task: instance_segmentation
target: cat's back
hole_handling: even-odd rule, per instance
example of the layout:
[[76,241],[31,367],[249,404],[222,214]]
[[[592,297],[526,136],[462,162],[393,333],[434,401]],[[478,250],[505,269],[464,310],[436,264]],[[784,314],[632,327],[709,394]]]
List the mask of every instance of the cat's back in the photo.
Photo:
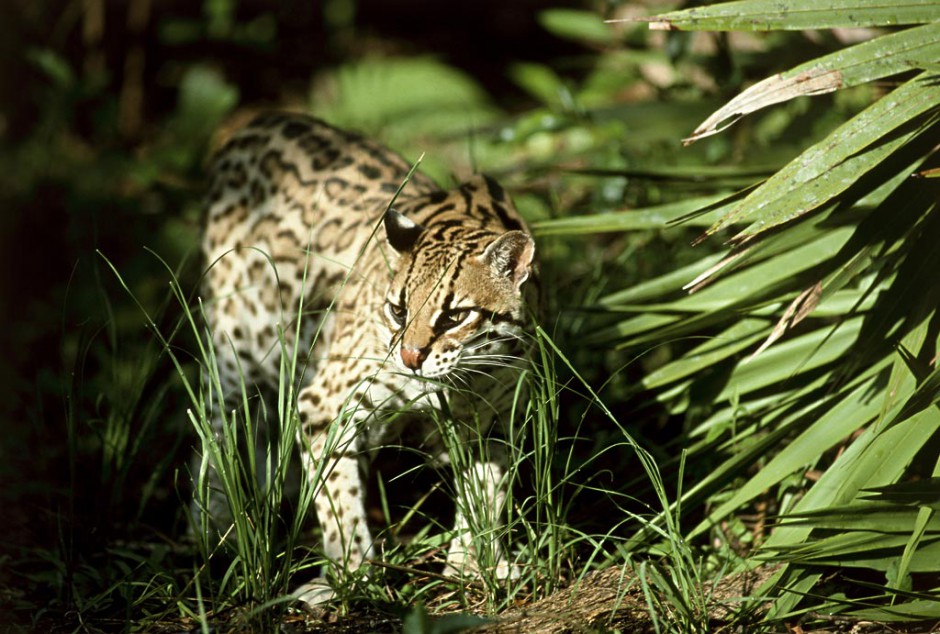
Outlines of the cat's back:
[[[229,249],[250,246],[272,249],[270,255],[276,259],[286,257],[285,251],[308,243],[316,252],[339,254],[357,245],[357,237],[370,232],[371,224],[379,218],[409,173],[411,165],[400,156],[377,143],[304,114],[279,112],[260,115],[227,136],[211,160],[204,240],[205,254],[211,258]],[[404,193],[405,197],[437,190],[432,180],[416,173]]]

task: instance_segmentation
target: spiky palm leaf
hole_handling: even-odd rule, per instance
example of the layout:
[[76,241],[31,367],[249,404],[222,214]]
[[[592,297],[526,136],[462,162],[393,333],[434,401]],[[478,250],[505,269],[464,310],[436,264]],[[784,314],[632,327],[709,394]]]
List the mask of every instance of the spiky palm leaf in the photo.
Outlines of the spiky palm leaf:
[[[714,114],[687,141],[719,132],[754,110],[790,99],[892,77],[891,88],[865,109],[753,189],[718,203],[713,198],[620,217],[608,215],[546,223],[542,231],[607,229],[652,217],[671,220],[707,204],[707,214],[691,220],[710,225],[701,240],[730,235],[727,252],[600,299],[599,307],[623,317],[595,335],[593,342],[641,351],[688,338],[702,338],[702,342],[645,377],[643,384],[665,408],[691,422],[689,461],[706,453],[723,457],[716,469],[683,494],[682,509],[707,501],[706,517],[689,535],[700,536],[727,518],[751,512],[753,502],[770,490],[781,518],[758,554],[786,564],[762,593],[775,600],[769,618],[786,618],[808,608],[883,620],[939,618],[937,581],[912,582],[912,573],[940,572],[940,527],[935,516],[940,488],[937,444],[940,439],[940,370],[936,369],[940,334],[940,189],[935,170],[940,132],[940,6],[932,2],[883,3],[870,0],[840,0],[823,7],[812,1],[745,0],[670,13],[650,19],[654,27],[687,30],[762,30],[915,25],[900,30],[872,30],[872,38],[760,82]],[[872,580],[871,570],[881,575],[879,583],[858,582],[854,601],[828,593],[819,580],[834,565]],[[688,292],[676,298],[681,282]]]

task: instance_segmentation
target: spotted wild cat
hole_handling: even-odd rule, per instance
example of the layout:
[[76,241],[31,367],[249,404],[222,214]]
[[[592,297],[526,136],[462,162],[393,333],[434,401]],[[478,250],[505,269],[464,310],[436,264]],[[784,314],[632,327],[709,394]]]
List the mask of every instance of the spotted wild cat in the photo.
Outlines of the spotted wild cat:
[[[338,572],[353,570],[376,554],[366,517],[360,461],[367,461],[379,445],[415,437],[431,456],[447,457],[429,413],[445,400],[461,437],[470,442],[486,437],[491,425],[507,421],[524,360],[536,270],[534,241],[504,190],[492,179],[479,175],[449,192],[416,172],[389,208],[411,165],[381,145],[304,115],[279,113],[260,116],[231,136],[212,161],[203,249],[209,267],[204,286],[205,312],[229,409],[239,405],[243,376],[252,393],[278,386],[280,362],[279,326],[290,350],[299,318],[300,349],[310,353],[298,395],[301,460],[306,477],[314,479],[320,469],[314,504],[323,535],[323,550]],[[494,520],[504,502],[502,453],[494,446],[488,462],[477,462],[464,475],[482,481]],[[453,574],[476,572],[468,518],[458,508],[454,536],[447,555],[446,571]],[[318,579],[301,590],[302,599],[314,604],[332,596],[326,582]],[[496,574],[512,575],[512,568],[503,556]]]

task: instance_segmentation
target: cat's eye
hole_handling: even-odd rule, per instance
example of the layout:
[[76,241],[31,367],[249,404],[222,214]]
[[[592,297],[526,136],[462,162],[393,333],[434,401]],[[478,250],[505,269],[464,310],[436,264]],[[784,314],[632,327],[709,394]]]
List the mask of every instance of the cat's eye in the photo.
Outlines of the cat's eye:
[[455,327],[465,322],[470,315],[471,311],[463,309],[455,309],[441,313],[437,320],[436,325],[440,330],[447,330]]
[[404,326],[407,315],[407,308],[392,302],[387,302],[385,306],[387,315],[391,321],[400,327]]

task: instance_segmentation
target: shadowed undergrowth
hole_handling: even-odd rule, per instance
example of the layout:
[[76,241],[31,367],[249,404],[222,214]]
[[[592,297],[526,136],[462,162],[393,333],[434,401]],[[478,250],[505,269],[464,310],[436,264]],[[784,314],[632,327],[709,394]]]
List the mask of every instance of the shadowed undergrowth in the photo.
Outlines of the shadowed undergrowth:
[[[937,7],[917,1],[889,9],[861,0],[803,12],[811,3],[750,0],[662,14],[654,24],[613,22],[640,9],[625,5],[532,11],[540,29],[567,44],[567,54],[505,64],[501,81],[513,84],[510,96],[489,93],[469,71],[357,35],[356,3],[329,3],[325,66],[271,67],[271,81],[228,60],[226,51],[284,54],[292,33],[287,16],[230,2],[205,3],[201,15],[156,8],[141,22],[147,67],[163,84],[113,62],[110,47],[134,58],[111,19],[100,38],[72,23],[15,57],[29,75],[2,125],[0,190],[13,212],[0,219],[8,279],[5,283],[7,428],[1,464],[8,529],[0,573],[0,606],[25,628],[82,630],[341,627],[429,632],[465,627],[503,613],[508,627],[530,608],[570,609],[579,625],[707,632],[717,627],[841,627],[863,618],[923,629],[937,618],[937,284],[937,23]],[[246,389],[219,444],[204,416],[214,397],[213,350],[201,346],[199,279],[206,265],[193,256],[200,225],[201,159],[218,124],[258,103],[290,103],[386,141],[445,185],[480,170],[496,175],[511,193],[537,238],[547,310],[534,336],[535,362],[525,378],[532,400],[516,408],[508,436],[510,494],[502,530],[475,529],[481,552],[500,540],[521,573],[517,581],[460,582],[439,574],[454,505],[486,506],[476,491],[455,486],[453,472],[420,468],[420,458],[393,446],[380,453],[371,482],[369,517],[385,547],[367,578],[351,578],[326,616],[305,621],[284,599],[297,582],[316,576],[323,562],[309,512],[310,486],[291,493],[296,377],[304,351],[283,349],[283,377],[272,406]],[[204,529],[187,539],[192,472],[224,464],[235,540]],[[258,433],[262,418],[275,423],[252,459],[235,449]],[[149,108],[132,113],[134,89],[150,97]],[[456,465],[480,447],[451,447]],[[43,234],[41,249],[24,238]]]

